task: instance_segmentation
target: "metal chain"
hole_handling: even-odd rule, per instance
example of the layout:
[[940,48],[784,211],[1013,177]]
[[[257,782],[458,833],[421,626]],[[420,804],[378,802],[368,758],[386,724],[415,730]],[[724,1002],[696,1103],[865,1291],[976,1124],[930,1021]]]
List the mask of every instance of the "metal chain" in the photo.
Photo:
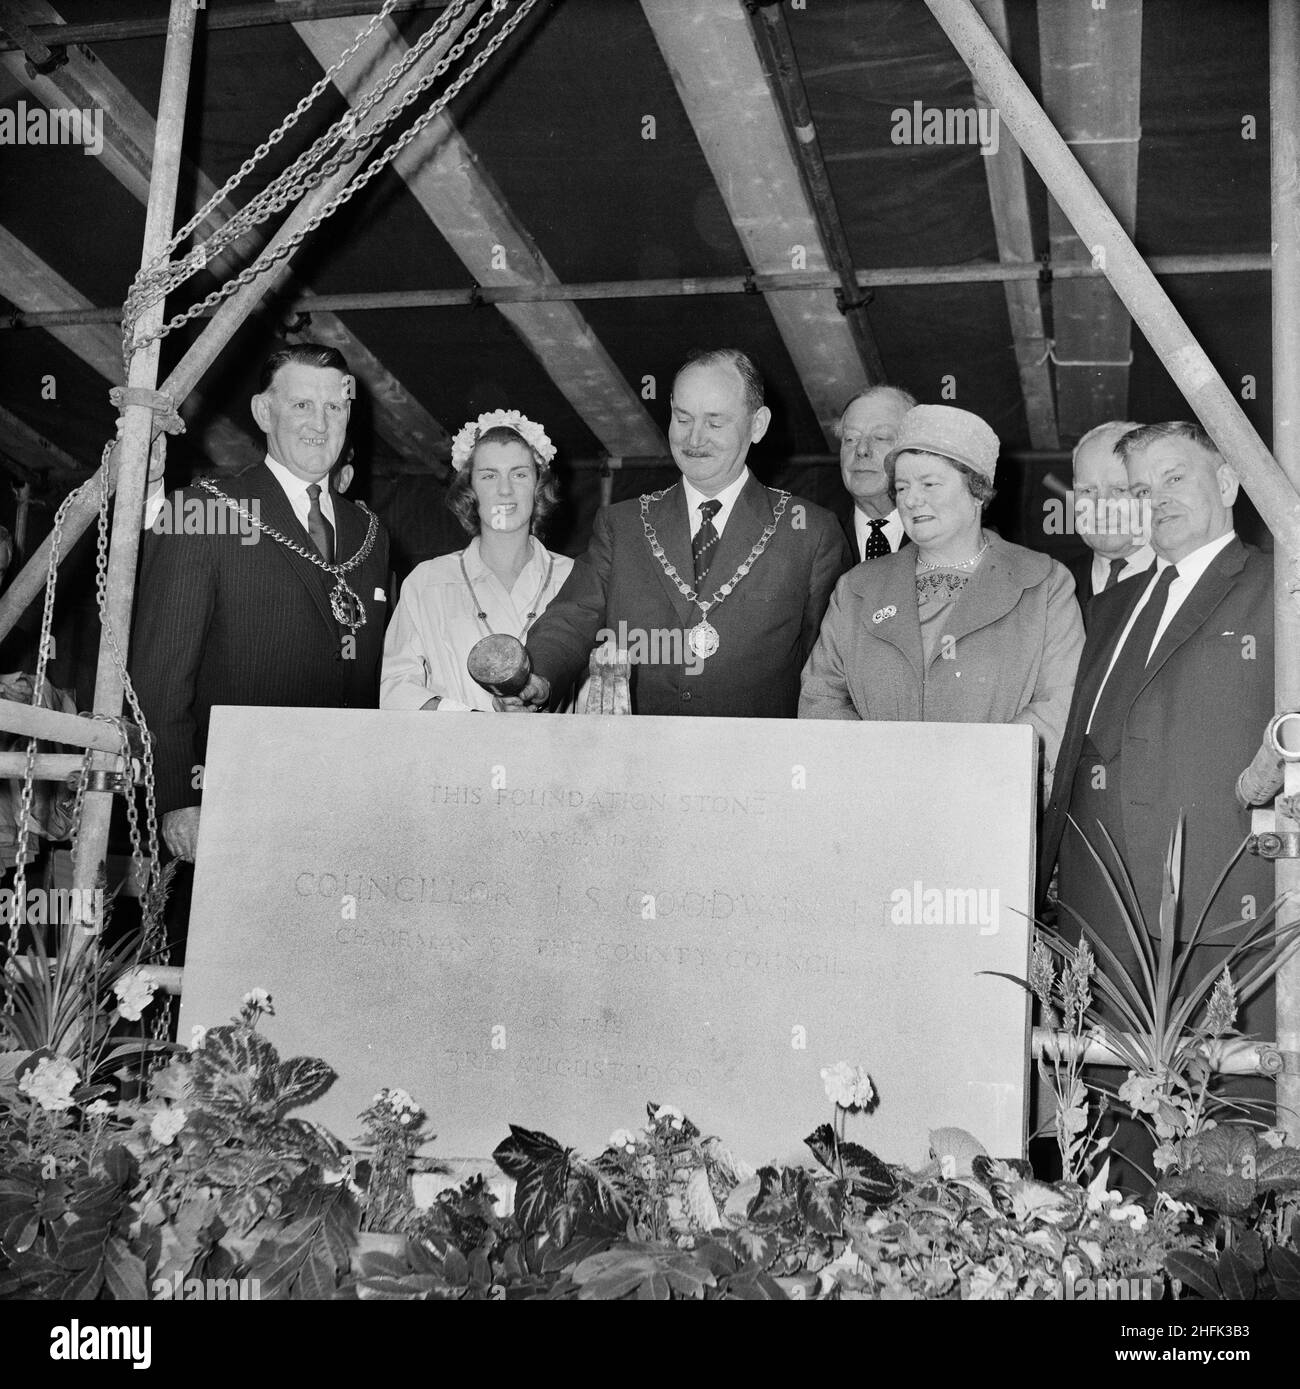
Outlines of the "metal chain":
[[[420,135],[501,46],[536,4],[536,0],[523,0],[519,8],[468,65],[407,131],[279,247],[268,247],[251,265],[206,297],[144,337],[131,340],[131,352],[167,335],[207,311],[293,253],[302,241],[360,191]],[[479,36],[486,25],[497,13],[506,0],[494,0],[494,9],[481,18],[425,78],[408,92],[382,123],[386,126],[424,92]],[[123,317],[128,334],[134,317]]]
[[390,14],[397,0],[386,0],[383,7],[358,34],[355,39],[281,123],[212,197],[173,237],[149,270],[182,244],[196,228],[202,225],[241,184],[276,144],[280,142],[328,88],[337,74],[343,70],[364,43]]
[[[159,302],[233,242],[249,232],[331,175],[356,153],[355,130],[358,121],[413,67],[464,9],[469,0],[453,0],[430,30],[393,65],[388,74],[252,199],[177,263],[168,259],[172,246],[138,274],[127,296],[128,329],[148,305]],[[330,72],[337,71],[357,48],[365,35],[361,35]],[[315,166],[340,142],[344,143],[318,171]],[[376,139],[392,118],[392,112],[372,134]],[[124,339],[124,350],[129,350],[129,330]],[[498,10],[506,0],[493,0]]]
[[[26,900],[26,871],[32,822],[32,805],[35,783],[34,768],[38,739],[34,736],[28,740],[26,762],[16,828],[16,857],[13,895],[9,910],[6,965],[4,972],[4,995],[2,1012],[12,1015],[14,1009],[14,972],[18,956],[21,908]],[[43,708],[43,690],[48,659],[60,553],[66,516],[73,503],[92,484],[88,481],[67,495],[56,511],[52,524],[37,664],[32,695],[32,707]],[[107,461],[112,445],[106,445],[101,460],[101,467]]]
[[[282,123],[196,215],[172,239],[160,255],[137,275],[133,291],[152,285],[158,291],[148,297],[154,303],[207,264],[230,244],[287,203],[276,199],[276,191],[301,181],[326,151],[355,125],[355,112],[349,111],[242,208],[238,210],[174,266],[169,255],[201,224],[242,181],[340,73],[390,11],[395,0],[386,0],[384,10],[377,14]],[[402,57],[375,91],[385,91],[417,60],[458,15],[468,0],[453,0],[424,37]],[[311,185],[319,181],[320,175],[310,181]]]

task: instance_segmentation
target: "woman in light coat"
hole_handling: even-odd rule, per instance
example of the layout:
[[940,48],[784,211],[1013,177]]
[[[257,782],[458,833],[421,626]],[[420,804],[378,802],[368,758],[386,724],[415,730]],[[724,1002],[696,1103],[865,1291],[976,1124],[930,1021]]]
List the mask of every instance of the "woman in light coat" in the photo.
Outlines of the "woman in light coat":
[[839,581],[802,678],[799,717],[1028,724],[1039,736],[1044,787],[1049,785],[1069,709],[1084,633],[1069,571],[1048,556],[1009,543],[982,527],[982,514],[991,499],[999,442],[993,430],[979,417],[954,407],[921,405],[908,412],[885,465],[903,524],[914,545],[858,565]]

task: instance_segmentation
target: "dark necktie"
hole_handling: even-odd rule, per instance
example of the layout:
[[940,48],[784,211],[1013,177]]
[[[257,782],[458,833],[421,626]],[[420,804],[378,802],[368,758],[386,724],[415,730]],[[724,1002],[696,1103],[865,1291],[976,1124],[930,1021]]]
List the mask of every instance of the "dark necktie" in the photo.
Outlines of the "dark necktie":
[[1126,718],[1144,678],[1153,640],[1166,606],[1170,586],[1177,577],[1176,567],[1170,564],[1161,572],[1118,655],[1102,690],[1092,718],[1089,736],[1098,753],[1108,760],[1119,752]]
[[887,524],[887,519],[875,519],[867,518],[870,532],[865,541],[863,556],[864,561],[892,553],[889,542],[884,533],[884,528]]
[[310,484],[306,489],[310,501],[307,522],[307,530],[316,549],[327,564],[334,564],[334,535],[333,528],[324,516],[320,504],[320,495],[321,489],[319,484]]
[[695,572],[695,588],[698,593],[706,581],[719,536],[712,519],[721,508],[721,502],[715,499],[709,499],[699,505],[703,520],[693,539],[692,550]]
[[1116,558],[1109,561],[1109,572],[1102,591],[1108,591],[1117,585],[1120,579],[1120,575],[1127,562],[1127,558]]

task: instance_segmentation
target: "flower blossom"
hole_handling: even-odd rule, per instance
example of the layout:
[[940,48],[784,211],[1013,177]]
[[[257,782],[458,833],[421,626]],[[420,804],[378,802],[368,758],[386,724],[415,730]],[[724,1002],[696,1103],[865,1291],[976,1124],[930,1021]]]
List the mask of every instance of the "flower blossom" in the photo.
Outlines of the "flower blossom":
[[171,1144],[183,1128],[187,1119],[186,1110],[179,1108],[173,1108],[156,1113],[150,1125],[150,1134],[157,1143],[164,1146]]
[[1129,1070],[1127,1078],[1118,1091],[1118,1098],[1129,1106],[1135,1114],[1144,1112],[1155,1114],[1158,1108],[1160,1083],[1157,1078],[1149,1076],[1140,1076],[1135,1072]]
[[636,1134],[626,1128],[618,1128],[610,1136],[606,1144],[607,1149],[623,1150],[629,1153],[635,1152],[637,1140]]
[[158,986],[157,980],[144,971],[133,970],[119,977],[112,986],[118,1001],[117,1010],[120,1017],[128,1021],[139,1021],[144,1009],[148,1007]]
[[271,996],[268,991],[263,988],[254,988],[245,994],[242,999],[242,1003],[245,1007],[270,1014],[274,1013]]
[[76,1068],[63,1057],[47,1056],[42,1058],[33,1069],[25,1073],[19,1083],[19,1090],[34,1100],[46,1111],[58,1111],[72,1108],[72,1093],[80,1081]]
[[668,1122],[671,1128],[679,1131],[683,1128],[685,1117],[683,1111],[671,1104],[659,1105],[654,1114],[655,1123]]
[[1114,1221],[1127,1221],[1135,1231],[1141,1231],[1149,1221],[1146,1211],[1139,1205],[1131,1202],[1119,1205],[1107,1212],[1110,1219]]
[[821,1069],[820,1073],[828,1098],[836,1105],[844,1109],[865,1108],[875,1097],[874,1086],[864,1068],[851,1066],[845,1061],[840,1061],[830,1067]]
[[92,1102],[84,1111],[86,1116],[93,1119],[109,1116],[112,1112],[113,1108],[105,1099],[101,1098]]

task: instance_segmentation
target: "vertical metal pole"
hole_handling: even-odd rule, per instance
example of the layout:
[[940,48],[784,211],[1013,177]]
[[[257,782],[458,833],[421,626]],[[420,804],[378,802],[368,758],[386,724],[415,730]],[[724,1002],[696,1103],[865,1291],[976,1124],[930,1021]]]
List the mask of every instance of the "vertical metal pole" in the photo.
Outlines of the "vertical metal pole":
[[[1300,490],[1300,7],[1292,0],[1270,0],[1269,28],[1271,241],[1273,246],[1272,311],[1273,453],[1281,467]],[[1275,669],[1277,705],[1281,709],[1300,709],[1300,619],[1288,591],[1288,577],[1300,575],[1300,546],[1292,534],[1275,536],[1276,651]],[[1277,974],[1276,986],[1278,1048],[1294,1062],[1300,1054],[1300,958],[1294,958]],[[1300,1141],[1300,1074],[1290,1068],[1278,1077],[1279,1126],[1287,1129],[1292,1145]],[[1276,892],[1291,895],[1278,920],[1294,920],[1300,908],[1300,859],[1277,859]]]
[[[141,264],[148,265],[161,254],[172,234],[194,39],[199,11],[191,0],[171,0],[168,31],[161,85]],[[129,405],[125,408],[120,467],[108,565],[105,623],[115,637],[123,658],[127,654],[154,412],[148,405]],[[74,887],[92,889],[106,852],[113,801],[112,792],[87,792],[73,869]],[[115,718],[122,713],[123,683],[107,630],[101,634],[93,712]],[[146,389],[156,388],[161,343],[158,339],[131,356],[127,386]],[[159,303],[141,317],[137,331],[146,335],[162,324],[165,305]],[[106,769],[114,766],[114,758],[99,754],[92,765]]]
[[25,557],[27,548],[27,535],[32,497],[32,487],[30,482],[24,482],[15,492],[17,502],[13,540],[16,559],[21,560]]

